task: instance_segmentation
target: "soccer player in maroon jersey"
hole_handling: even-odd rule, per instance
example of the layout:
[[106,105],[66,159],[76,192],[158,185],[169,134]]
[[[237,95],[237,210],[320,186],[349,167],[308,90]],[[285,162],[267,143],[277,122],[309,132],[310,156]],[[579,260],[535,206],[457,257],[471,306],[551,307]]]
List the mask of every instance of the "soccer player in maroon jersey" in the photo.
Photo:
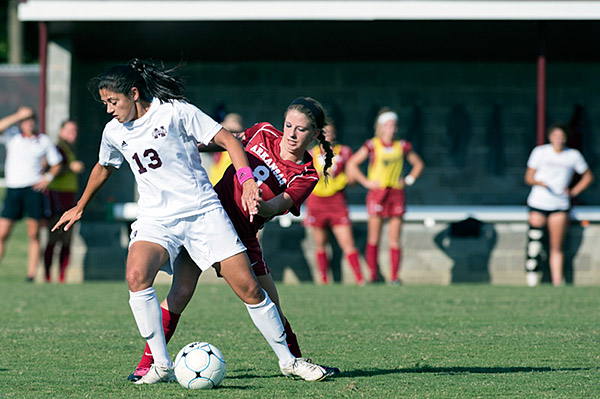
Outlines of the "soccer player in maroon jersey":
[[[290,212],[295,215],[299,215],[301,205],[309,195],[319,180],[319,176],[313,165],[313,160],[306,150],[314,139],[318,139],[326,152],[325,174],[332,161],[333,153],[323,134],[325,114],[321,105],[313,99],[306,97],[299,97],[290,104],[285,112],[283,133],[267,122],[257,124],[243,132],[242,139],[252,172],[262,195],[256,198],[256,208],[248,210],[242,206],[241,197],[242,191],[234,168],[230,167],[226,170],[221,180],[216,184],[215,189],[239,236],[246,248],[251,265],[259,283],[276,305],[285,328],[287,342],[293,355],[301,359],[301,353],[295,336],[281,309],[278,294],[268,267],[263,257],[257,234],[267,221],[278,215]],[[161,303],[166,340],[172,337],[181,313],[186,307],[194,292],[201,271],[183,251],[179,258],[170,291],[166,299]],[[135,372],[127,379],[134,380],[144,373],[153,361],[148,345]],[[337,368],[322,367],[325,371],[323,378],[340,372]],[[287,375],[286,371],[282,366],[282,372]]]

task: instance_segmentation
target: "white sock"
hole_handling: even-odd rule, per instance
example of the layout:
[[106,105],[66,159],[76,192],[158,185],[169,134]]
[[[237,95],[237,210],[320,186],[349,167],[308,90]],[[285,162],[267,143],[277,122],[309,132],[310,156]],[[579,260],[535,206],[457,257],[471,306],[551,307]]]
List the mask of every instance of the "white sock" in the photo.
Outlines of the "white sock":
[[154,364],[171,367],[173,364],[168,353],[162,323],[162,313],[160,307],[160,303],[153,287],[137,292],[130,292],[130,297],[129,302],[136,322],[141,335],[146,339],[154,358]]
[[287,366],[294,358],[287,345],[285,331],[275,304],[271,300],[266,292],[263,290],[266,298],[261,303],[253,305],[245,304],[254,323],[272,348],[279,360],[280,366]]

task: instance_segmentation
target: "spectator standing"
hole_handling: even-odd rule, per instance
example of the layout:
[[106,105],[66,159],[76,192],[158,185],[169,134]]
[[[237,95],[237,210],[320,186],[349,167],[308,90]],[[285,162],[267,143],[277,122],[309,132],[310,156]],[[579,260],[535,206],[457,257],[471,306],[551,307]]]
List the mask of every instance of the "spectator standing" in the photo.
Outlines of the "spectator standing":
[[[411,143],[405,140],[395,140],[398,117],[396,113],[387,108],[383,108],[378,114],[375,124],[375,137],[367,140],[359,150],[347,161],[347,172],[350,179],[356,181],[369,190],[366,199],[368,218],[368,229],[365,256],[370,270],[372,283],[378,280],[378,266],[377,261],[379,240],[384,219],[389,219],[388,243],[390,254],[390,280],[392,284],[399,284],[399,273],[401,257],[400,237],[402,225],[402,218],[405,212],[405,187],[410,186],[417,180],[424,168],[424,163],[420,157],[412,148]],[[410,173],[403,178],[402,173],[405,160],[412,166]],[[359,167],[368,158],[370,159],[367,176],[362,172]]]
[[[38,264],[40,246],[39,237],[40,221],[43,217],[44,205],[44,199],[43,192],[52,181],[59,171],[62,157],[48,136],[42,133],[38,133],[35,128],[35,115],[32,109],[28,107],[20,107],[15,113],[0,119],[1,142],[6,146],[5,176],[6,186],[6,194],[0,220],[0,260],[3,257],[6,243],[11,233],[15,222],[21,219],[26,215],[26,224],[28,239],[27,281],[33,282]],[[49,165],[49,170],[44,173],[45,165]]]
[[67,267],[70,261],[70,253],[72,234],[72,230],[63,231],[59,230],[52,232],[51,228],[65,211],[75,206],[78,187],[78,175],[84,171],[84,164],[76,158],[74,147],[78,134],[78,126],[75,121],[67,120],[61,125],[57,147],[63,159],[59,173],[53,181],[49,184],[47,193],[49,201],[48,233],[48,241],[44,253],[45,278],[48,283],[51,279],[50,272],[56,244],[60,244],[59,263],[59,282],[64,284]]

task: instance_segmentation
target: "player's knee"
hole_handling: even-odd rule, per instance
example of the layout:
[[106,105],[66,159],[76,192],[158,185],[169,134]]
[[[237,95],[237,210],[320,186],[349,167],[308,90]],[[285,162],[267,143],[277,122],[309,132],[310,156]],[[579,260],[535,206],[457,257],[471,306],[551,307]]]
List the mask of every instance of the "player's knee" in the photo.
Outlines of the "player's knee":
[[252,284],[245,287],[244,294],[244,302],[250,304],[254,304],[259,303],[265,300],[266,294],[264,290],[257,284]]
[[147,278],[147,274],[142,271],[138,268],[132,267],[128,267],[126,274],[126,280],[129,286],[129,290],[133,292],[142,290],[147,288],[151,286],[151,282],[149,283]]

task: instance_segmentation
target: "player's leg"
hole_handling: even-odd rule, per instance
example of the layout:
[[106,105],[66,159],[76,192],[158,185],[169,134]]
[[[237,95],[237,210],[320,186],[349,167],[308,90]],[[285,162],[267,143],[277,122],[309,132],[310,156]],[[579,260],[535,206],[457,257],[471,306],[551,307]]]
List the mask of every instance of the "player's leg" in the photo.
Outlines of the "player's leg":
[[127,261],[126,276],[130,292],[130,298],[129,302],[140,333],[146,339],[154,357],[154,364],[146,375],[135,383],[139,384],[146,383],[152,384],[158,382],[173,380],[172,363],[167,350],[162,324],[162,314],[159,301],[152,285],[158,271],[169,259],[169,255],[166,249],[160,245],[153,242],[138,240],[130,245]]
[[51,228],[58,222],[59,218],[58,216],[51,216],[47,221],[47,234],[48,238],[46,246],[44,250],[44,264],[46,281],[49,282],[50,280],[50,273],[54,255],[55,246],[61,234],[70,233],[71,229],[66,232],[61,229],[54,232],[51,231]]
[[366,260],[371,274],[371,282],[376,282],[378,279],[378,245],[381,233],[383,222],[383,217],[376,215],[370,215],[367,222],[367,241],[365,253]]
[[286,341],[289,349],[293,356],[298,358],[303,356],[302,355],[297,338],[288,320],[283,314],[278,293],[270,272],[264,275],[257,275],[257,278],[261,287],[266,291],[269,297],[275,304],[279,313],[286,335]]
[[28,238],[28,265],[27,278],[32,281],[35,276],[37,269],[39,257],[40,250],[39,231],[40,225],[40,221],[36,219],[32,218],[26,218],[26,227]]
[[544,231],[547,221],[546,214],[536,211],[531,210],[529,214],[529,227],[527,235],[526,261],[525,265],[527,276],[527,284],[530,286],[536,286],[539,282],[540,279],[539,272],[540,263],[542,259]]
[[287,345],[285,331],[276,306],[271,300],[267,294],[260,286],[254,274],[251,270],[246,253],[241,253],[221,261],[219,271],[239,298],[245,303],[252,320],[272,348],[279,360],[280,369],[284,375],[297,376],[310,381],[318,381],[328,377],[327,371],[321,366],[310,363],[303,359],[294,357]]
[[390,254],[390,280],[392,284],[397,284],[399,281],[398,274],[400,269],[401,257],[401,247],[400,242],[402,226],[402,218],[396,216],[390,218],[388,228],[388,242]]
[[564,256],[563,245],[569,221],[567,212],[553,212],[548,216],[547,223],[547,227],[549,235],[549,253],[550,251],[549,261],[552,283],[555,286],[559,286],[564,284],[563,268],[564,262]]
[[66,270],[70,263],[71,245],[73,229],[69,229],[68,231],[61,231],[59,236],[58,242],[60,242],[61,248],[59,255],[59,264],[60,268],[59,273],[59,282],[64,283],[66,275]]
[[355,245],[351,225],[349,224],[337,224],[332,227],[332,231],[344,255],[348,261],[354,274],[357,284],[364,285],[364,281],[361,270],[358,251]]
[[318,226],[313,226],[313,236],[315,244],[315,253],[318,271],[320,280],[322,284],[327,284],[328,280],[328,274],[329,264],[326,251],[326,245],[328,241],[328,233],[326,228]]
[[[182,249],[174,263],[172,284],[168,296],[160,303],[161,309],[163,330],[166,343],[169,342],[175,331],[181,314],[193,296],[197,283],[202,271],[197,266],[189,256],[186,250]],[[147,342],[142,357],[134,372],[128,376],[128,380],[135,382],[145,375],[149,370],[154,361],[153,354]]]
[[10,219],[2,217],[0,220],[0,261],[3,257],[7,241],[11,234],[14,223],[14,221]]

